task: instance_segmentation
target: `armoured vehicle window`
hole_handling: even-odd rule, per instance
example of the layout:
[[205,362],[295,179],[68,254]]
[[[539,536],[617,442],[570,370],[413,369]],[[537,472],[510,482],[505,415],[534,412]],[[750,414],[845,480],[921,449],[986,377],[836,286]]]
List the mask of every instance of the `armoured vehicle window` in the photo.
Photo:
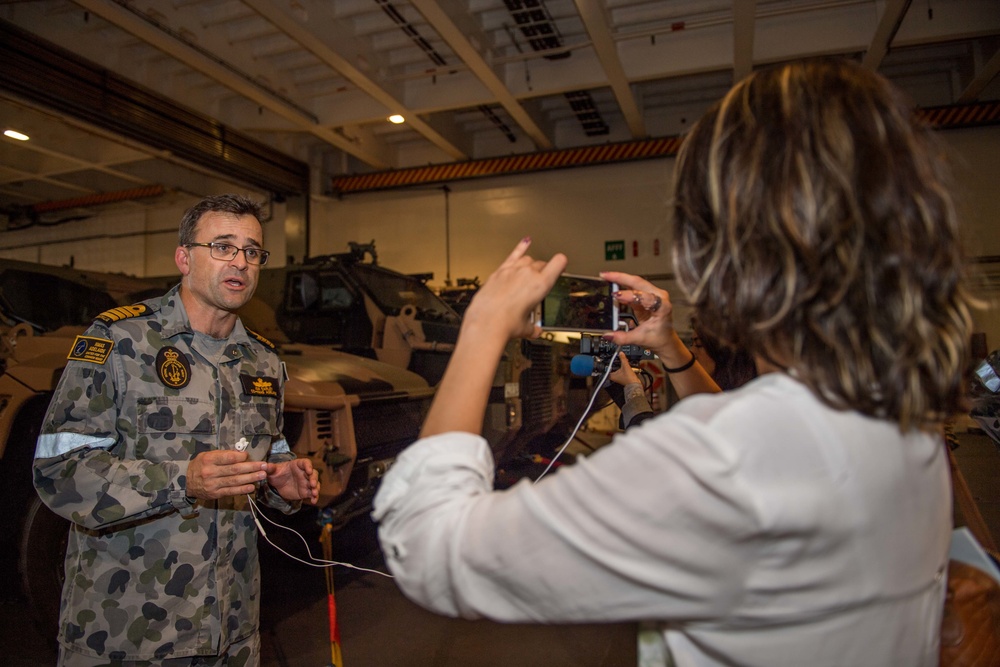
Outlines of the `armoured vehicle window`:
[[321,292],[321,309],[338,309],[350,307],[353,302],[353,297],[350,291],[342,284],[338,286],[324,286]]
[[340,276],[335,273],[300,273],[289,276],[287,288],[288,292],[286,302],[288,310],[295,312],[310,310],[328,311],[345,309],[353,305],[354,299],[353,295]]
[[57,277],[34,272],[25,272],[17,270],[7,270],[0,275],[0,305],[6,318],[18,322],[27,322],[40,331],[51,331],[67,325],[75,326],[88,325],[96,315],[117,305],[112,297],[104,292]]
[[444,302],[420,281],[407,276],[383,271],[371,265],[355,264],[352,269],[354,275],[370,292],[374,300],[387,315],[398,315],[403,307],[413,305],[422,318],[430,318],[437,317],[443,320],[458,323],[459,317]]
[[291,311],[299,311],[309,309],[316,301],[318,291],[317,282],[313,276],[309,274],[299,273],[290,276],[287,285],[287,290],[286,307]]

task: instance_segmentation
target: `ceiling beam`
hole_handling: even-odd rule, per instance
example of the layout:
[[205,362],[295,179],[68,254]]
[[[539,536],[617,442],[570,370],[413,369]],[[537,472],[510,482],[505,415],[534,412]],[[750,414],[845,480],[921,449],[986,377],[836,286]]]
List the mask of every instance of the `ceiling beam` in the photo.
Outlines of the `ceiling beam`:
[[[193,194],[225,192],[234,186],[243,189],[248,188],[248,183],[219,170],[201,165],[195,160],[183,158],[171,150],[157,149],[147,144],[83,121],[71,115],[36,106],[23,99],[0,92],[0,116],[15,119],[17,126],[30,127],[32,140],[24,143],[11,140],[10,144],[20,149],[45,154],[56,159],[75,162],[83,169],[93,169],[123,180],[143,184],[170,182],[176,186],[171,189],[180,189]],[[79,170],[49,169],[37,170],[49,176],[57,176]],[[52,146],[72,147],[73,155],[49,147]],[[41,148],[38,137],[44,137],[48,147]],[[130,171],[114,168],[126,166]],[[0,183],[7,182],[0,175]]]
[[[126,164],[136,161],[136,159],[124,159],[120,162],[96,162],[76,157],[63,152],[43,147],[38,144],[37,140],[22,143],[19,148],[37,153],[73,164],[75,166],[56,169],[46,169],[38,172],[36,176],[57,176],[77,172],[81,168],[94,170],[123,180],[141,184],[148,184],[147,180],[111,168],[111,164]],[[145,159],[146,155],[141,157]]]
[[975,75],[957,99],[957,103],[962,104],[975,102],[979,96],[986,87],[1000,72],[1000,49],[998,49],[988,61],[977,71]]
[[868,48],[861,63],[875,72],[878,69],[889,48],[910,5],[912,0],[887,0],[882,14],[877,25]]
[[65,124],[81,128],[91,128],[92,132],[155,157],[190,165],[261,188],[266,192],[293,194],[309,191],[309,168],[307,164],[276,150],[147,88],[138,86],[110,71],[0,19],[0,60],[9,66],[0,69],[0,89],[4,97],[45,110],[47,115],[59,117]]
[[254,85],[228,68],[164,32],[118,4],[107,0],[73,0],[78,4],[89,11],[151,45],[195,70],[209,77],[244,97],[284,118],[303,130],[323,140],[339,149],[376,168],[389,168],[389,163],[375,152],[359,145],[327,127],[323,127],[300,109],[292,106]]
[[1,182],[8,184],[24,181],[40,181],[70,190],[87,193],[93,193],[97,191],[94,189],[66,182],[56,179],[44,174],[25,172],[8,166],[4,166],[4,171],[17,175],[17,178],[7,179]]
[[645,137],[647,133],[642,114],[620,60],[615,42],[603,6],[596,0],[575,0],[576,6],[606,76],[633,138],[638,139]]
[[469,41],[464,33],[435,0],[411,0],[411,4],[417,9],[453,51],[482,83],[540,150],[551,150],[554,146],[552,142],[511,93],[479,52]]
[[403,116],[410,127],[452,158],[458,160],[468,159],[469,155],[401,102],[394,96],[377,84],[346,59],[330,48],[310,31],[301,26],[299,22],[271,0],[241,0],[307,50],[358,88],[386,107],[387,114],[399,114]]

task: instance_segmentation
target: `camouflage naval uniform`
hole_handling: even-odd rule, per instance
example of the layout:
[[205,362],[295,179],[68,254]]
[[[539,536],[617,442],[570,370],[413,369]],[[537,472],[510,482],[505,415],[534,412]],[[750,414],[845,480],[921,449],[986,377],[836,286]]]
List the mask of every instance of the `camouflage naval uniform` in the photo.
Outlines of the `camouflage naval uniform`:
[[[217,654],[257,633],[259,609],[257,533],[245,495],[210,501],[188,499],[185,489],[187,465],[197,453],[214,449],[245,448],[253,460],[285,461],[294,458],[282,433],[283,366],[270,344],[237,323],[227,341],[215,341],[193,331],[176,287],[161,298],[103,313],[75,343],[43,423],[34,461],[34,482],[41,498],[53,511],[72,521],[67,549],[59,635],[63,649],[90,657],[117,660],[151,660]],[[287,513],[298,509],[264,484],[256,498]]]

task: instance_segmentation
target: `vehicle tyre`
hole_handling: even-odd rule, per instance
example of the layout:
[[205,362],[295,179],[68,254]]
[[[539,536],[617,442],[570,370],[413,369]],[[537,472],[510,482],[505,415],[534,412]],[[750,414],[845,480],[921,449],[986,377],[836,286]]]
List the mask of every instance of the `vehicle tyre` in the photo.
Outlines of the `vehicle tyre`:
[[[39,430],[48,402],[48,395],[42,395],[24,405],[17,416],[5,442],[0,442],[0,506],[14,518],[11,527],[0,532],[0,600],[16,600],[22,598],[18,569],[21,520],[26,515],[29,503],[38,497],[32,484],[32,463]],[[0,400],[0,405],[8,409]]]
[[44,636],[53,638],[57,635],[59,608],[64,577],[64,560],[68,538],[69,522],[51,511],[36,496],[29,504],[24,520],[19,545],[19,567],[22,589],[34,619]]

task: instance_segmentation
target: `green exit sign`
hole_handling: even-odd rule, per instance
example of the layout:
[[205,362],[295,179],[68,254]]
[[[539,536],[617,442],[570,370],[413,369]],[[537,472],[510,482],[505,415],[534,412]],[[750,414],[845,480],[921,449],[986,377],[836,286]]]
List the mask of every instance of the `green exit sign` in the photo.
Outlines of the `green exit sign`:
[[615,241],[605,241],[605,260],[625,260],[625,240],[617,240]]

